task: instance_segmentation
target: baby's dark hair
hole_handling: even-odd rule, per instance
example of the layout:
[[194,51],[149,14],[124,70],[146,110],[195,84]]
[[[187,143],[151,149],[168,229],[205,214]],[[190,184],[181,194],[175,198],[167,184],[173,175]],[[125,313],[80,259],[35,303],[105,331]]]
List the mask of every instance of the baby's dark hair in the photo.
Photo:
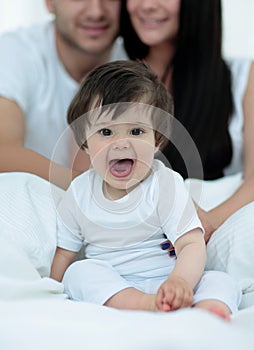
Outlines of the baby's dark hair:
[[[114,114],[114,120],[128,108],[128,103],[120,103],[123,102],[135,102],[156,107],[152,113],[156,115],[153,122],[156,143],[161,149],[165,146],[170,135],[171,123],[171,118],[173,114],[173,101],[165,86],[161,83],[156,75],[144,61],[119,61],[121,60],[107,63],[94,69],[85,77],[80,86],[69,107],[67,115],[67,119],[73,131],[77,143],[79,147],[84,148],[86,126],[91,124],[89,118],[90,111],[106,106],[113,106]],[[79,118],[83,118],[78,123],[76,122]]]

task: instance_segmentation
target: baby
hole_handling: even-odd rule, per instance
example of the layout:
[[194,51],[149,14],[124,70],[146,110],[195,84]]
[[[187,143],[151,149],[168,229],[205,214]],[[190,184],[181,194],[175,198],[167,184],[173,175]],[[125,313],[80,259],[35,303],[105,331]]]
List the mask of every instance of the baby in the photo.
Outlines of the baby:
[[[173,108],[172,98],[149,67],[142,62],[116,61],[101,66],[92,71],[82,83],[68,110],[68,120],[78,144],[90,157],[92,168],[75,179],[66,192],[58,208],[58,245],[52,265],[51,276],[59,281],[63,280],[66,292],[71,299],[91,302],[122,309],[156,310],[166,312],[192,306],[207,310],[227,320],[239,305],[241,294],[231,277],[224,272],[210,271],[204,272],[206,257],[206,248],[203,236],[204,232],[192,201],[180,175],[155,158],[155,154],[162,149],[170,138]],[[176,256],[169,257],[167,251],[160,249],[166,237],[172,242]],[[86,244],[86,259],[72,263],[82,244]]]

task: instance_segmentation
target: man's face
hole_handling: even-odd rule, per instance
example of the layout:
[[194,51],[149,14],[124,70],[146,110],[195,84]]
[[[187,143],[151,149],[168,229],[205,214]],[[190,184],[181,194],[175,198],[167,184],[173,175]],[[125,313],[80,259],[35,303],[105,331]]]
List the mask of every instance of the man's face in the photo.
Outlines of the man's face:
[[55,15],[56,34],[61,41],[66,45],[78,50],[82,53],[94,55],[103,54],[106,50],[110,48],[119,31],[119,23],[121,0],[45,0],[49,11]]

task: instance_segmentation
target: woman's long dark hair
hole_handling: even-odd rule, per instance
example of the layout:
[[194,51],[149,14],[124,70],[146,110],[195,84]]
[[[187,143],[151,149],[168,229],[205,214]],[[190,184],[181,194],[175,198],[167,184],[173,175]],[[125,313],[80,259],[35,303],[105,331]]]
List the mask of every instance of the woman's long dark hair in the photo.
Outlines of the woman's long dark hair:
[[[205,179],[214,179],[223,176],[223,169],[230,163],[232,156],[232,147],[228,129],[229,120],[233,110],[233,103],[231,87],[231,76],[230,71],[222,57],[221,50],[222,27],[221,20],[221,0],[181,0],[179,31],[177,40],[175,56],[169,65],[173,67],[172,84],[172,91],[175,107],[175,116],[189,132],[197,147],[202,161]],[[131,25],[126,7],[126,0],[122,0],[121,33],[124,39],[124,45],[130,59],[145,59],[149,48],[140,41]],[[175,147],[170,143],[164,152],[173,169],[181,173],[183,177],[196,177],[195,168],[187,171],[185,163],[190,164],[192,155],[189,151],[188,159],[184,156],[184,161]]]

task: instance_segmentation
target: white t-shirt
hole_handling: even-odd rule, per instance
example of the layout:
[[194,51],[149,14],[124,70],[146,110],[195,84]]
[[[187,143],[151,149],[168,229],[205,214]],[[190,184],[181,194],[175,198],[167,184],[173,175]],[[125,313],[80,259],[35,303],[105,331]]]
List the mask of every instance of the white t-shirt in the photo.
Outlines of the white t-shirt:
[[[53,148],[67,126],[66,113],[69,105],[78,87],[78,83],[69,76],[58,57],[55,45],[55,38],[53,21],[45,21],[45,22],[26,28],[22,28],[14,32],[6,33],[2,34],[0,38],[0,95],[16,102],[20,106],[24,113],[26,126],[25,147],[33,150],[51,159]],[[68,136],[65,142],[60,146],[61,152],[53,159],[63,165],[68,165]],[[122,48],[121,40],[117,40],[112,52],[112,60],[119,59],[125,59],[126,55]]]
[[232,75],[232,93],[233,97],[234,109],[229,125],[229,132],[231,137],[233,150],[232,159],[230,165],[224,170],[224,174],[227,175],[235,174],[239,172],[243,171],[243,131],[244,123],[243,104],[243,100],[247,85],[250,71],[251,61],[250,59],[232,59],[227,61]]
[[108,199],[103,195],[102,178],[92,169],[84,173],[74,180],[64,195],[58,209],[58,246],[71,251],[79,251],[83,243],[87,243],[86,254],[87,258],[101,259],[109,262],[116,268],[121,275],[134,274],[144,277],[152,277],[169,273],[168,269],[174,265],[174,259],[169,259],[167,253],[160,248],[160,244],[165,240],[164,233],[173,244],[180,236],[193,229],[198,227],[202,228],[189,194],[186,190],[181,175],[164,166],[162,162],[155,160],[153,166],[151,175],[132,191],[122,198],[114,201]]

